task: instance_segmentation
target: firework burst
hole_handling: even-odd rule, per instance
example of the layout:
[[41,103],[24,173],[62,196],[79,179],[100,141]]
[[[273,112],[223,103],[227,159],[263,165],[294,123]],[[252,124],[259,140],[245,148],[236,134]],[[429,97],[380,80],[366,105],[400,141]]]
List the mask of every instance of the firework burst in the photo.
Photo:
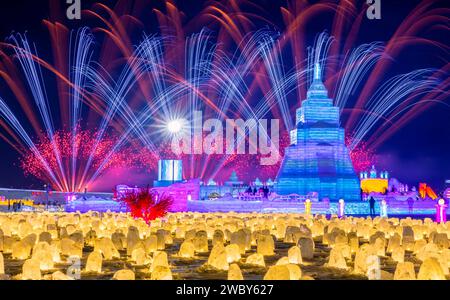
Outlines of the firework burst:
[[[90,130],[81,130],[77,129],[74,137],[74,131],[57,131],[50,139],[47,135],[42,135],[41,139],[35,143],[36,150],[41,155],[36,155],[36,152],[29,150],[24,153],[21,160],[21,165],[26,175],[30,175],[48,183],[56,184],[49,175],[43,161],[53,170],[58,170],[58,161],[68,168],[75,157],[77,165],[80,169],[72,172],[81,176],[84,169],[89,160],[92,165],[91,172],[97,171],[103,173],[116,168],[136,168],[155,169],[157,158],[148,149],[129,146],[117,152],[109,159],[107,164],[102,164],[101,169],[100,166],[105,156],[117,142],[117,137],[113,137],[106,135],[96,144],[98,137],[98,131]],[[91,178],[92,174],[87,173],[84,178],[73,178],[74,191],[79,191],[93,182],[85,181],[86,178]]]
[[[371,166],[376,164],[376,156],[373,150],[369,148],[365,142],[360,142],[357,147],[353,148],[350,152],[350,157],[352,161],[354,168],[356,172],[361,172],[369,170]],[[346,140],[346,145],[348,146],[352,145],[352,139],[353,139],[351,135],[347,135]]]

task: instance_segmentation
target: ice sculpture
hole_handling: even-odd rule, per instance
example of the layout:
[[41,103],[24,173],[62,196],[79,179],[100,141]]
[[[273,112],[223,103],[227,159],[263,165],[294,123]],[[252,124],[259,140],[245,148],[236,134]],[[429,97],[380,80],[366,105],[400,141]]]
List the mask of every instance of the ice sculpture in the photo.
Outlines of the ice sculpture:
[[394,275],[394,280],[415,280],[416,276],[414,268],[414,264],[411,262],[399,262],[396,267],[396,269]]
[[216,244],[213,248],[209,256],[207,264],[215,269],[227,271],[229,268],[227,253],[224,246],[219,244]]
[[25,280],[41,280],[41,276],[40,263],[38,260],[34,259],[29,259],[24,262],[24,263],[22,267],[22,279]]
[[302,257],[300,248],[297,246],[292,246],[288,251],[288,257],[289,263],[294,264],[302,264]]
[[265,266],[264,256],[262,254],[256,253],[247,257],[246,262],[247,265],[262,267],[266,267]]
[[333,105],[333,100],[328,98],[328,93],[321,79],[320,72],[320,67],[317,63],[314,80],[307,94],[307,99],[303,101],[301,106],[296,113],[296,128],[290,132],[291,144],[285,151],[285,155],[276,180],[275,189],[276,193],[283,195],[295,194],[304,195],[313,192],[318,192],[320,198],[328,198],[335,202],[342,197],[349,201],[360,201],[360,186],[359,179],[354,170],[345,141],[345,130],[340,127],[340,108]]
[[260,235],[257,240],[257,253],[261,254],[265,256],[269,256],[274,255],[274,249],[275,247],[273,237],[270,235]]
[[244,280],[241,270],[237,264],[231,264],[228,271],[228,280]]
[[189,241],[186,241],[181,244],[180,249],[178,253],[178,256],[185,258],[193,258],[195,255],[195,247],[193,243]]
[[102,269],[102,262],[103,260],[102,255],[99,251],[95,251],[91,253],[90,253],[87,260],[86,267],[86,272],[101,273]]
[[124,269],[116,272],[113,277],[113,280],[135,280],[135,275],[133,271],[132,270]]

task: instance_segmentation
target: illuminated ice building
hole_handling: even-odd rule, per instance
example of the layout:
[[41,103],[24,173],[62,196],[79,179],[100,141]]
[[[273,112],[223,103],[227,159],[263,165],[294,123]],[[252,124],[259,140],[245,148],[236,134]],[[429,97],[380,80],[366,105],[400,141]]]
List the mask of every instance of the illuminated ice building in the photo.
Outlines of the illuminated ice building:
[[176,183],[179,183],[183,181],[182,176],[182,160],[158,160],[158,180],[154,182],[154,187],[166,187]]
[[316,64],[314,72],[314,80],[307,94],[307,99],[303,101],[301,106],[296,113],[296,128],[290,132],[290,145],[287,149],[276,180],[275,191],[281,195],[295,194],[306,195],[311,192],[319,192],[319,199],[328,198],[332,201],[337,201],[341,198],[347,201],[355,201],[360,200],[360,184],[359,179],[354,170],[345,141],[345,130],[340,127],[339,108],[333,105],[333,100],[328,98],[328,93],[321,79],[320,65]]

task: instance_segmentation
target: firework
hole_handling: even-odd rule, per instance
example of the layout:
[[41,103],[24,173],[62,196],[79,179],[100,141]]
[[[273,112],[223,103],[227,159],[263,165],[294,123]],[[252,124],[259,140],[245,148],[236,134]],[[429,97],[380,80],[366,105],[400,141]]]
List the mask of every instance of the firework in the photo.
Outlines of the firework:
[[[369,170],[372,166],[376,164],[376,158],[375,154],[372,149],[368,148],[366,142],[359,142],[357,147],[353,148],[350,152],[350,157],[356,172],[361,172]],[[352,141],[353,139],[351,135],[347,135],[346,140],[346,146],[352,145]]]
[[[92,166],[91,171],[98,170],[103,173],[116,168],[135,168],[156,169],[156,159],[151,152],[146,149],[140,149],[136,147],[129,146],[117,152],[99,170],[99,166],[103,158],[115,144],[118,139],[107,135],[103,137],[100,142],[96,145],[98,131],[82,130],[77,129],[76,131],[58,131],[50,138],[45,135],[35,144],[36,149],[40,156],[36,155],[36,152],[29,150],[25,152],[21,160],[21,166],[27,175],[33,176],[43,181],[57,186],[49,175],[43,162],[44,160],[52,170],[58,170],[58,159],[64,166],[68,166],[69,173],[81,175],[83,169],[92,156],[91,162]],[[73,178],[73,182],[75,182],[74,191],[80,191],[91,184],[91,181],[82,182],[82,178]],[[69,170],[74,157],[80,170]],[[88,173],[87,178],[93,175]],[[72,135],[76,132],[75,136]]]

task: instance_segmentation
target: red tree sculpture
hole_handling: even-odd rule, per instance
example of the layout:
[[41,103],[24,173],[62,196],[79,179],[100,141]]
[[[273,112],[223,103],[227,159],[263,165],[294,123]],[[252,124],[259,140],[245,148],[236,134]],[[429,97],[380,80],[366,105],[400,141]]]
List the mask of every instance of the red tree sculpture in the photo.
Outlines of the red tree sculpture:
[[126,205],[131,214],[135,218],[141,218],[147,223],[158,218],[164,217],[167,213],[173,202],[172,197],[165,195],[159,195],[151,191],[150,188],[144,188],[136,191],[127,192],[124,196],[118,197],[118,201]]

